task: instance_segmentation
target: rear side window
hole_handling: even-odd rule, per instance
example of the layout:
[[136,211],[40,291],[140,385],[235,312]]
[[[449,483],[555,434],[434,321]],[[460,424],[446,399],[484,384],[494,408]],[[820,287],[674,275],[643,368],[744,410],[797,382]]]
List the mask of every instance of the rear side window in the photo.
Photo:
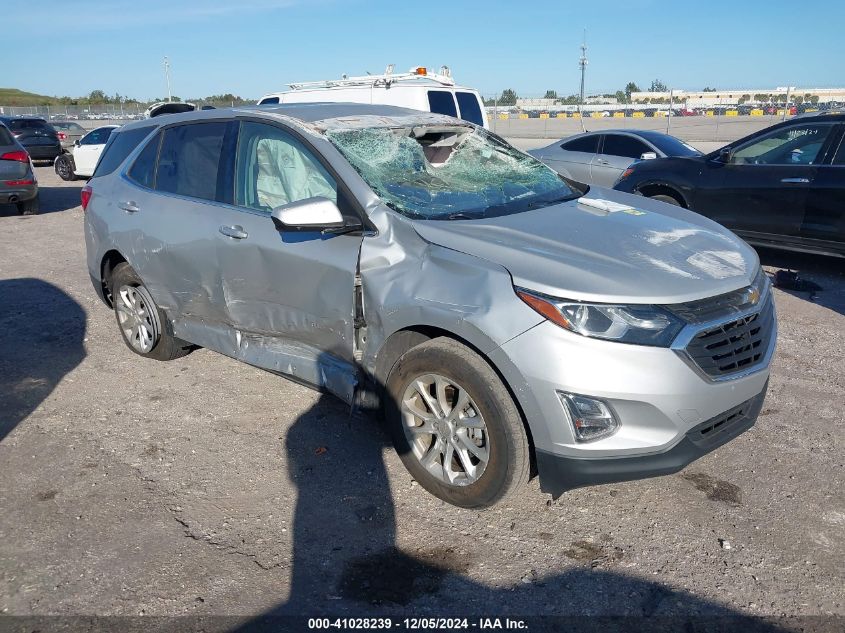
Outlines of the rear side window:
[[92,179],[113,173],[135,149],[146,136],[153,130],[155,126],[148,126],[124,131],[116,131],[112,132],[96,167]]
[[594,135],[592,136],[586,136],[577,138],[562,144],[561,148],[568,151],[572,151],[592,153],[596,153],[598,148],[598,135]]
[[33,130],[42,130],[53,131],[53,128],[44,121],[40,120],[24,119],[14,119],[9,122],[9,128],[16,131]]
[[279,97],[269,97],[260,101],[259,105],[270,104],[279,104]]
[[155,185],[156,190],[207,200],[216,200],[218,189],[224,185],[219,168],[227,122],[215,122],[180,125],[165,129],[160,150]]
[[483,125],[483,119],[477,96],[473,93],[467,92],[457,92],[455,93],[460,111],[461,118],[472,123],[479,125]]
[[452,93],[448,91],[433,91],[428,91],[429,108],[431,112],[450,116],[457,117],[457,111],[454,99]]
[[155,180],[155,170],[157,157],[162,134],[158,133],[150,140],[138,155],[127,174],[130,179],[140,185],[147,188],[154,188]]
[[609,134],[604,136],[604,144],[602,153],[606,155],[637,159],[641,157],[644,152],[654,151],[642,142],[632,137],[623,135]]
[[7,128],[0,123],[0,145],[12,145],[15,143],[11,134]]

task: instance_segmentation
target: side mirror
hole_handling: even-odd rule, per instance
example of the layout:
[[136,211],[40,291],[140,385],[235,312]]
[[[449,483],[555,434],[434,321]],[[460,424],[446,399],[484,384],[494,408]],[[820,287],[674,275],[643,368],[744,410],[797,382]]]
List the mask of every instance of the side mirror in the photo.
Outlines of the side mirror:
[[648,151],[643,153],[640,157],[641,160],[652,160],[657,158],[657,153],[653,151]]
[[79,139],[76,139],[73,144],[74,144],[75,147],[79,147],[81,144]]
[[724,147],[719,150],[718,157],[718,161],[725,163],[730,163],[733,155],[733,150],[729,147]]
[[327,198],[321,197],[312,197],[274,208],[271,214],[275,227],[280,231],[318,231],[340,229],[344,227],[344,219],[336,204]]

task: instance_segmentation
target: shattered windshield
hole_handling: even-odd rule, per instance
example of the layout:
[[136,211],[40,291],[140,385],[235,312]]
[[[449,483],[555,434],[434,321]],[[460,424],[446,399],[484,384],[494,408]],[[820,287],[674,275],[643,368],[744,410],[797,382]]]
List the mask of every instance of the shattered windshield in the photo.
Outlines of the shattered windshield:
[[517,213],[577,197],[584,193],[571,186],[552,170],[535,159],[522,153],[479,128],[428,125],[409,128],[370,128],[328,130],[327,136],[384,202],[394,209],[410,217],[422,219],[470,219]]

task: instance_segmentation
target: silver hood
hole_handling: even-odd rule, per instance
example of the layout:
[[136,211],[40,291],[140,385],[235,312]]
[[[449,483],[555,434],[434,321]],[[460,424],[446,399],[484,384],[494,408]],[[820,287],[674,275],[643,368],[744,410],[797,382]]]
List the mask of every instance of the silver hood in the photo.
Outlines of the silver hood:
[[760,264],[754,250],[732,233],[709,219],[682,208],[594,186],[584,198],[612,201],[629,206],[629,210],[609,212],[575,201],[506,216],[466,221],[413,221],[418,234],[427,241],[497,263],[509,271],[516,285],[557,297],[578,300],[602,302],[670,304],[709,297],[735,290],[751,283]]

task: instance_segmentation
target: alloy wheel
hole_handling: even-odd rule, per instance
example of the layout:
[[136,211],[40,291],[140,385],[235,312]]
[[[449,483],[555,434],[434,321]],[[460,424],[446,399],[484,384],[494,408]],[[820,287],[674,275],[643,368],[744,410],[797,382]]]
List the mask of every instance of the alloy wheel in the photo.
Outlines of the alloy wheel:
[[464,486],[472,484],[480,478],[486,469],[490,455],[488,430],[482,415],[467,391],[453,380],[442,375],[429,373],[422,375],[410,381],[404,392],[401,405],[404,432],[414,455],[428,472],[445,483],[455,486]]
[[150,352],[159,339],[159,323],[154,302],[145,287],[124,285],[119,288],[115,303],[119,324],[124,336],[133,349],[143,354]]

